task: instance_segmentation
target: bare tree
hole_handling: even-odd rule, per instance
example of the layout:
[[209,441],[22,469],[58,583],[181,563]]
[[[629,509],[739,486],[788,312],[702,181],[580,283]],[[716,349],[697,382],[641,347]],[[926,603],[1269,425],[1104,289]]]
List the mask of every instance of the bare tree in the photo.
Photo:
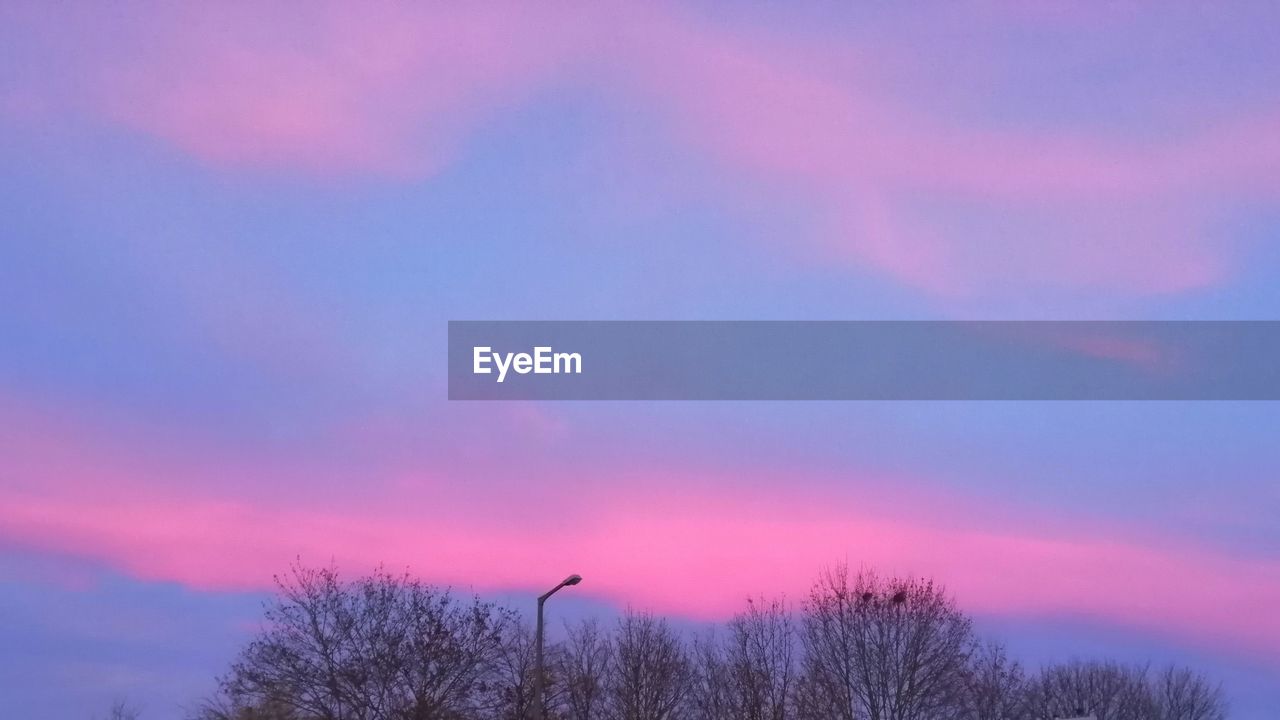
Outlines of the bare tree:
[[[534,681],[536,670],[536,651],[534,634],[525,623],[514,623],[496,662],[497,672],[491,703],[484,703],[491,706],[495,720],[527,720],[535,717]],[[554,646],[548,646],[545,651],[548,661],[544,679],[544,703],[549,706],[553,704],[559,686],[553,670],[558,649]]]
[[862,571],[852,578],[844,565],[825,573],[814,586],[803,614],[804,678],[797,703],[807,717],[849,720],[937,720],[960,716],[968,649],[972,644],[971,621],[959,611],[944,589],[927,580],[907,578],[882,579],[871,571]]
[[731,695],[728,666],[720,637],[712,628],[704,635],[695,639],[691,655],[691,680],[688,703],[690,715],[698,720],[737,720]]
[[606,633],[594,618],[567,629],[567,638],[562,649],[557,656],[558,673],[563,685],[560,705],[567,720],[597,720],[603,715],[606,701],[607,681],[609,676],[612,645]]
[[614,651],[608,685],[608,716],[613,720],[671,720],[679,717],[690,687],[690,663],[681,641],[664,620],[647,613],[636,613],[629,610],[618,622],[614,640]]
[[1020,664],[1009,657],[1004,647],[996,641],[977,642],[970,654],[966,678],[965,706],[964,719],[969,720],[1021,720],[1030,716],[1026,698],[1028,681]]
[[1150,720],[1157,717],[1156,703],[1147,679],[1146,667],[1128,666],[1110,662],[1076,662],[1052,666],[1042,670],[1031,691],[1032,712],[1034,718],[1057,718],[1082,716],[1091,714],[1099,720]]
[[769,601],[749,599],[747,609],[731,618],[722,634],[711,632],[696,642],[694,652],[694,685],[691,697],[695,715],[702,720],[785,720],[791,716],[792,694],[796,671],[796,642],[791,615],[782,599]]
[[440,720],[476,716],[485,711],[500,678],[496,672],[515,620],[513,614],[477,599],[459,601],[449,593],[406,576],[394,576],[382,571],[351,583],[343,582],[333,568],[311,569],[295,566],[289,576],[277,580],[280,595],[266,610],[264,632],[244,650],[220,685],[224,700],[207,708],[223,717],[246,718],[272,711],[275,718],[283,708],[296,717],[321,720]]
[[732,716],[738,720],[786,720],[789,716],[791,695],[795,671],[795,637],[792,618],[783,600],[749,600],[747,609],[729,621],[723,647],[725,683]]
[[1225,720],[1227,713],[1227,704],[1221,686],[1211,682],[1188,668],[1168,667],[1155,678],[1153,690],[1160,720]]
[[112,703],[105,716],[105,720],[138,720],[141,714],[139,710],[127,701],[122,699],[118,699]]
[[190,717],[194,720],[303,720],[301,716],[287,703],[274,699],[259,699],[247,704],[244,699],[233,699],[222,694],[204,700]]
[[[750,600],[743,612],[689,645],[661,617],[628,611],[610,631],[592,619],[567,628],[566,641],[547,647],[545,716],[559,720],[1039,720],[1092,715],[1098,720],[1226,720],[1226,702],[1221,687],[1188,669],[1172,667],[1154,674],[1145,667],[1102,662],[1078,662],[1049,666],[1030,678],[999,644],[975,639],[970,622],[941,587],[927,580],[887,578],[838,566],[820,576],[797,615],[782,600]],[[296,567],[278,582],[278,596],[267,604],[263,631],[239,654],[214,697],[196,712],[196,720],[526,720],[534,715],[534,636],[512,611],[380,570],[367,577],[345,582],[334,569]],[[118,702],[108,720],[135,720],[137,712]]]

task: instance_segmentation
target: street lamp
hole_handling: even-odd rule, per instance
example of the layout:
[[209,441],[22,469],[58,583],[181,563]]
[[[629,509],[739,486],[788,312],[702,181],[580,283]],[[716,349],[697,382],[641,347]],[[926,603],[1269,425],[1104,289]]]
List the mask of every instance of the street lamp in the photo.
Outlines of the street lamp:
[[572,574],[566,578],[553,588],[539,597],[537,601],[535,653],[536,653],[536,662],[534,684],[534,702],[535,708],[534,719],[539,720],[545,720],[545,713],[543,699],[544,671],[544,605],[546,600],[563,587],[577,585],[583,580],[579,574]]

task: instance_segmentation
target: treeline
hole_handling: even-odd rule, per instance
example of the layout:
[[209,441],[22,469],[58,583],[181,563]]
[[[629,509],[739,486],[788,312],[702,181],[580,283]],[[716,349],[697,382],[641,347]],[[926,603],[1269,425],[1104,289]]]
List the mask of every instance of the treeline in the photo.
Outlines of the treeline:
[[[1223,720],[1227,707],[1220,687],[1191,670],[1173,667],[1157,669],[1106,662],[1075,662],[1027,671],[997,643],[976,637],[971,621],[940,586],[928,580],[894,578],[838,567],[819,576],[808,597],[795,608],[780,600],[754,600],[724,625],[692,637],[652,614],[629,611],[612,624],[589,620],[566,627],[563,640],[546,645],[545,710],[547,720],[1043,720],[1091,715],[1100,720]],[[534,636],[522,616],[504,607],[385,572],[345,582],[333,568],[298,568],[279,581],[279,595],[267,606],[262,633],[245,648],[196,715],[199,720],[525,720],[534,718]]]

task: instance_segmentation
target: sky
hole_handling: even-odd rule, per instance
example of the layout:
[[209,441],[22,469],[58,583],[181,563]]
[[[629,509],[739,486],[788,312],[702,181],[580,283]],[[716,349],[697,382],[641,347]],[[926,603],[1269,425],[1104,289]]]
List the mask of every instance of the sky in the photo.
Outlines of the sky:
[[1280,703],[1280,406],[1264,402],[467,403],[446,401],[446,321],[470,319],[1273,319],[1280,308],[1280,66],[1275,3],[958,3],[415,3],[0,3],[0,618],[0,716],[88,717],[127,697],[150,718],[175,717],[205,694],[255,628],[274,576],[296,559],[359,573],[383,564],[519,605],[572,571],[586,579],[557,603],[562,618],[642,607],[693,623],[723,619],[760,592],[800,599],[818,571],[836,562],[933,577],[1027,665],[1089,657],[1190,664],[1224,683],[1237,719],[1269,718]]

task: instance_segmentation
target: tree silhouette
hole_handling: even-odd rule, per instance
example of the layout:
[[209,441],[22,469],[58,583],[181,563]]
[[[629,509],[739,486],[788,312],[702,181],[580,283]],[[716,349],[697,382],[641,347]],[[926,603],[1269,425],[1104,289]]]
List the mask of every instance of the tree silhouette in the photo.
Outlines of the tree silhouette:
[[[692,638],[675,630],[663,617],[628,610],[611,628],[593,619],[568,626],[564,639],[547,647],[546,716],[549,720],[1048,720],[1091,714],[1099,720],[1226,720],[1227,706],[1222,689],[1191,669],[1170,667],[1161,671],[1104,661],[1074,661],[1027,673],[998,643],[976,637],[971,622],[943,587],[927,579],[888,577],[839,565],[819,576],[806,600],[795,610],[782,600],[748,600],[745,609],[715,629]],[[233,662],[214,695],[194,714],[198,720],[529,720],[533,719],[534,640],[526,624],[511,610],[382,570],[346,581],[332,568],[295,567],[278,582],[277,596],[266,605],[262,629]],[[122,704],[113,720],[136,718]]]

